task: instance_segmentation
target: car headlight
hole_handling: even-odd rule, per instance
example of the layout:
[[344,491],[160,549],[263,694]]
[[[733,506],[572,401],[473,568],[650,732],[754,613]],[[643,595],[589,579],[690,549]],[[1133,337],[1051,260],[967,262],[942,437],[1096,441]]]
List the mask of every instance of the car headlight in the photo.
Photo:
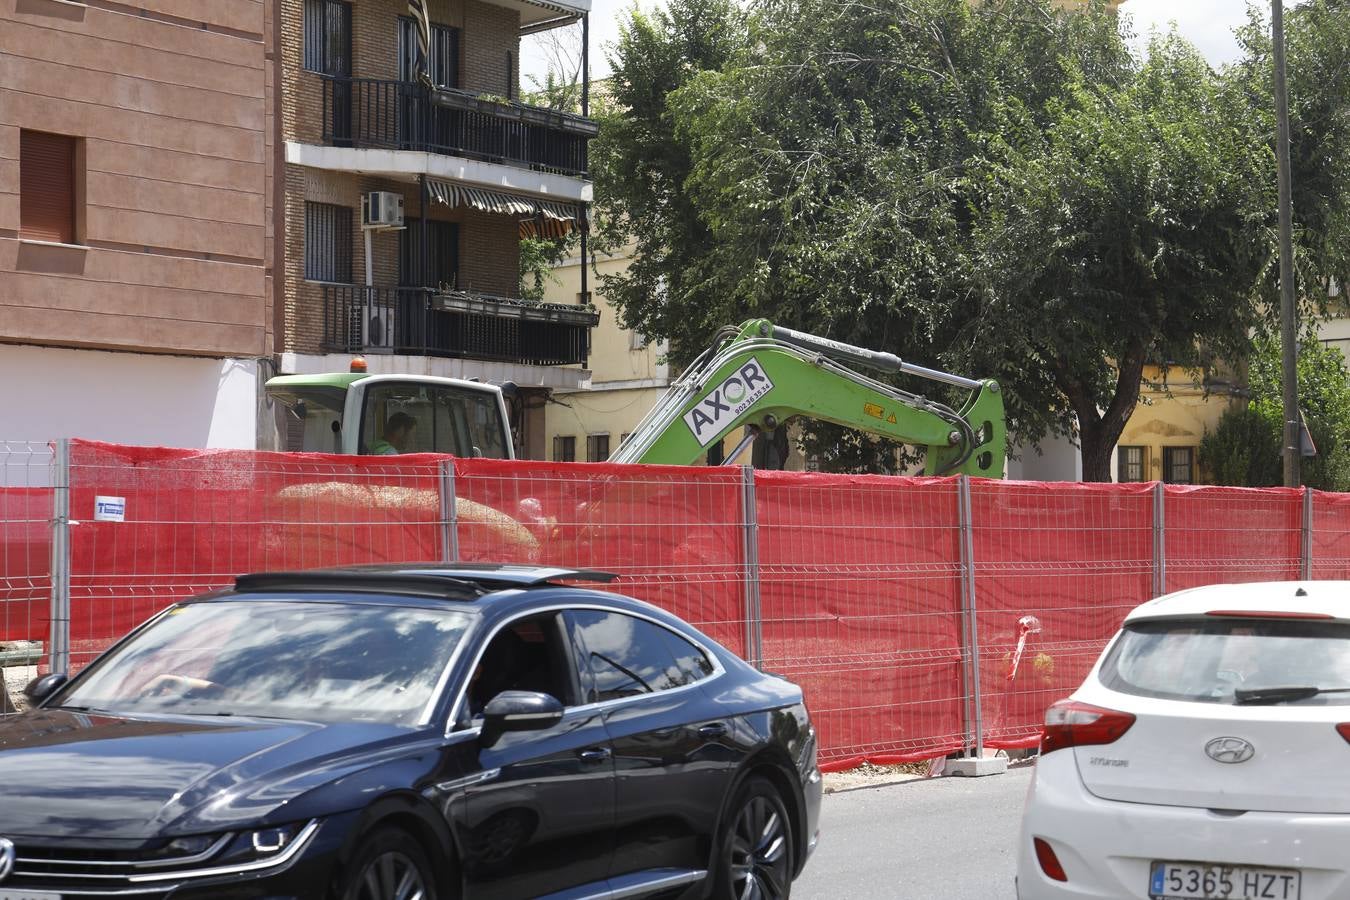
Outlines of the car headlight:
[[[304,852],[305,846],[320,827],[320,821],[316,820],[211,836],[177,838],[165,845],[159,853],[169,854],[172,849],[177,855],[161,855],[152,863],[147,863],[147,871],[127,876],[133,884],[166,882],[170,880],[213,877],[265,870],[277,866],[289,865],[296,854]],[[182,855],[191,850],[201,850],[195,854]]]
[[300,822],[254,830],[240,833],[228,846],[224,855],[219,858],[220,864],[233,864],[263,861],[281,854],[290,846],[308,822]]
[[283,853],[309,823],[301,822],[243,832],[179,837],[172,840],[162,847],[147,854],[147,862],[165,866],[229,865],[263,861]]

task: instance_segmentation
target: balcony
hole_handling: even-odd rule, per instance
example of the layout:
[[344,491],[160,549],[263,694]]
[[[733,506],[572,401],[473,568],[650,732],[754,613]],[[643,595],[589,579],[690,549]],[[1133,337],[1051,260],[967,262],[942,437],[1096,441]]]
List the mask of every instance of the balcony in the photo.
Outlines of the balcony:
[[544,366],[585,364],[590,350],[590,329],[598,323],[599,314],[585,307],[534,302],[461,291],[437,291],[421,288],[376,288],[360,286],[324,285],[323,290],[324,326],[323,350],[335,352],[392,353],[486,360]]
[[420,83],[324,75],[323,80],[323,142],[333,146],[366,149],[408,150],[443,154],[570,176],[585,176],[587,169],[587,143],[599,132],[595,121],[579,116],[503,100],[489,99],[469,92],[443,88],[432,89]]

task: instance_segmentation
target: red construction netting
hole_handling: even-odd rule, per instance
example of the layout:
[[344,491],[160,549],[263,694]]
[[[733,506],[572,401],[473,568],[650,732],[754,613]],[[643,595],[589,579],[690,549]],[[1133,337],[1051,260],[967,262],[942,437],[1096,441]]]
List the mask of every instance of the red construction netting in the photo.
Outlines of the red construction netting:
[[1165,591],[1170,592],[1209,584],[1298,579],[1300,571],[1303,491],[1298,488],[1167,487],[1165,508],[1166,566]]
[[1316,579],[1350,580],[1350,494],[1317,492],[1312,492],[1312,520],[1311,543],[1312,577]]
[[[176,599],[228,585],[238,573],[370,562],[443,560],[453,547],[461,560],[529,562],[614,571],[623,577],[614,589],[670,609],[727,646],[802,684],[820,731],[822,760],[828,768],[932,758],[963,748],[974,727],[962,604],[959,480],[756,472],[751,517],[741,470],[457,459],[427,455],[371,457],[139,448],[75,441],[71,446],[71,649],[76,669],[122,634]],[[1129,609],[1150,597],[1154,578],[1154,486],[970,481],[970,538],[978,632],[983,737],[990,747],[1034,745],[1046,706],[1074,690]],[[1206,583],[1298,577],[1304,496],[1300,491],[1168,487],[1165,492],[1166,590]],[[47,638],[50,601],[50,448],[35,444],[0,489],[0,639]],[[1343,578],[1350,570],[1350,495],[1312,495],[1314,576]],[[95,497],[123,499],[126,521],[97,521]],[[758,603],[746,583],[758,557]]]
[[1152,567],[1152,486],[971,480],[971,505],[984,739],[987,746],[1012,749],[1037,745],[1046,707],[1071,693],[1081,682],[1128,610],[1150,598]]
[[963,683],[956,480],[760,472],[755,475],[764,669],[785,675],[801,685],[821,736],[821,762],[826,769],[850,768],[862,762],[893,763],[940,757],[963,746]]
[[47,640],[49,631],[52,494],[51,488],[26,488],[0,487],[0,641]]
[[[665,608],[690,622],[729,648],[744,654],[744,521],[741,472],[735,469],[458,459],[454,461],[460,559],[468,561],[524,561],[613,572],[622,576],[615,590]],[[505,516],[522,524],[509,526],[519,539],[504,552],[501,528],[488,523]]]
[[[71,446],[71,518],[79,523],[71,529],[71,646],[73,667],[77,668],[119,636],[177,599],[231,584],[235,575],[251,571],[297,569],[356,563],[437,559],[440,554],[439,458],[434,456],[366,457],[128,447],[76,440]],[[125,501],[125,521],[96,521],[95,497],[116,497]]]
[[53,506],[52,478],[53,452],[51,445],[44,442],[0,441],[0,641],[48,641],[51,583],[50,573]]

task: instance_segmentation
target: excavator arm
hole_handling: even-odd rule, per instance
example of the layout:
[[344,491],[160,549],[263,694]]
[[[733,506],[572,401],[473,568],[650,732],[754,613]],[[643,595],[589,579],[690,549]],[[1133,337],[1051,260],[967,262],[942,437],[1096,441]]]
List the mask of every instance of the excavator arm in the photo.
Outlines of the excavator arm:
[[[711,446],[742,426],[752,426],[740,449],[759,432],[771,431],[793,415],[823,420],[899,442],[926,447],[925,472],[930,475],[963,474],[1002,478],[1006,451],[1006,427],[1002,397],[996,381],[970,379],[906,363],[892,354],[872,351],[784,328],[759,318],[724,330],[715,345],[703,353],[662,397],[611,459],[617,462],[694,465]],[[906,373],[971,391],[968,401],[958,410],[876,380],[849,366],[865,367],[888,373]]]

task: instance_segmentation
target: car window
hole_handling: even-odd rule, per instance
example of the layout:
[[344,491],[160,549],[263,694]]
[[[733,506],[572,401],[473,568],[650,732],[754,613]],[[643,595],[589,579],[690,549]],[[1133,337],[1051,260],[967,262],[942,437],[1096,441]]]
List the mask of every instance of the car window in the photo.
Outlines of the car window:
[[478,659],[471,677],[467,694],[470,716],[479,716],[492,698],[507,690],[530,691],[549,694],[567,706],[577,705],[577,693],[569,659],[563,647],[557,613],[516,619],[496,633]]
[[132,712],[257,716],[324,721],[352,720],[412,724],[421,717],[471,620],[465,613],[374,604],[307,602],[297,600],[220,600],[180,605],[95,664],[59,699],[62,705]]
[[[1235,691],[1300,685],[1325,689],[1350,688],[1350,626],[1339,623],[1290,619],[1263,620],[1208,618],[1200,619],[1145,621],[1128,624],[1102,664],[1100,679],[1109,689],[1149,697],[1217,703],[1234,703]],[[1350,705],[1350,694],[1332,693],[1298,701],[1310,705]]]
[[684,678],[684,683],[692,683],[707,677],[713,673],[714,667],[704,652],[695,645],[671,631],[663,628],[657,628],[675,658],[676,664]]
[[700,666],[696,661],[681,665],[668,638],[674,638],[667,629],[643,619],[623,614],[591,610],[577,610],[571,614],[583,648],[592,679],[590,702],[600,702],[666,690],[692,683]]

